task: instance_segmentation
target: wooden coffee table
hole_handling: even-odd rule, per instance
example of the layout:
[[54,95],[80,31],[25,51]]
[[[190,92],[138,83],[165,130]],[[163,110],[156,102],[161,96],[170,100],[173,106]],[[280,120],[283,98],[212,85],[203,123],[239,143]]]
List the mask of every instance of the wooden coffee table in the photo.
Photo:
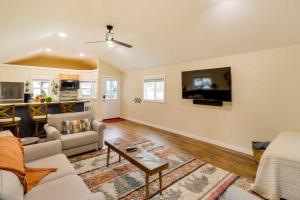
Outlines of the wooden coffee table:
[[[148,200],[149,198],[149,176],[151,176],[158,173],[159,175],[160,190],[160,194],[162,194],[162,171],[168,169],[169,165],[169,163],[163,160],[151,153],[147,152],[138,152],[140,151],[132,152],[127,152],[125,148],[135,146],[133,142],[126,140],[122,138],[116,138],[109,140],[105,141],[105,145],[109,146],[108,147],[107,160],[107,167],[109,166],[109,162],[110,152],[112,150],[119,154],[119,162],[121,162],[121,157],[123,157],[138,168],[144,172],[145,172],[146,176],[146,199]],[[142,153],[144,157],[140,158],[136,157],[136,155]]]

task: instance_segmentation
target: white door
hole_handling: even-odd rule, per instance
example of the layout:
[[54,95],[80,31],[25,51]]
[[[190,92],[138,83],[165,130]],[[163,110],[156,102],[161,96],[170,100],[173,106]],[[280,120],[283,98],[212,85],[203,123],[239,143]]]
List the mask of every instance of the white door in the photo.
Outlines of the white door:
[[119,78],[111,77],[103,77],[102,80],[102,89],[103,93],[102,98],[102,119],[109,119],[116,118],[120,117],[120,111],[121,107],[120,102],[120,80]]

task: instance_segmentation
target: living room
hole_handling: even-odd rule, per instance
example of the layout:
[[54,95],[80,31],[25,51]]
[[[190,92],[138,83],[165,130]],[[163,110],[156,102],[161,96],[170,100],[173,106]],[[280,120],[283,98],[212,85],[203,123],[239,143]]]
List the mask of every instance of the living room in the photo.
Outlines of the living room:
[[66,0],[41,2],[36,0],[26,2],[10,1],[1,2],[0,24],[3,30],[0,37],[0,159],[0,199],[8,200],[23,199],[76,199],[80,200],[107,199],[204,199],[248,200],[271,199],[300,199],[299,164],[300,129],[298,116],[300,96],[297,87],[300,71],[300,27],[297,20],[300,16],[300,2],[296,0],[241,1],[237,0],[192,0],[188,2],[167,0],[158,2],[132,0],[128,2],[110,1],[95,1],[87,2]]

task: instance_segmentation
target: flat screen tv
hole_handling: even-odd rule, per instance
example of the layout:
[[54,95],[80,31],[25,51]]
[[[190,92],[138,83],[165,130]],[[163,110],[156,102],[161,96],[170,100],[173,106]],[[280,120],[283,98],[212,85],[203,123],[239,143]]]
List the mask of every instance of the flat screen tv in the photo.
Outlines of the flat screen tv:
[[206,69],[202,70],[188,71],[182,72],[182,98],[185,99],[206,100],[213,101],[232,101],[231,88],[231,67],[224,67],[222,68]]

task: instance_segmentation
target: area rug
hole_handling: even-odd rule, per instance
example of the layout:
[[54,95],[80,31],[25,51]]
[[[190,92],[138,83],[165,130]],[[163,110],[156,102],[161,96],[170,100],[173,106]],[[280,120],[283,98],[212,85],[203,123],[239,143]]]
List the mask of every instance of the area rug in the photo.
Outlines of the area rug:
[[[153,153],[157,156],[169,162],[169,169],[163,172],[163,195],[159,195],[159,186],[158,175],[150,176],[150,195],[152,200],[175,200],[179,199],[200,200],[205,200],[222,199],[222,194],[230,185],[235,184],[245,189],[250,188],[250,180],[240,178],[234,174],[202,161],[189,154],[167,147],[160,146],[146,139],[140,139],[136,142],[136,146]],[[110,159],[110,165],[107,169],[106,164],[107,148],[89,153],[69,158],[78,174],[92,192],[102,192],[105,196],[107,200],[121,199],[128,200],[141,200],[145,198],[145,174],[133,165],[123,158],[120,164],[117,152],[111,152]]]

